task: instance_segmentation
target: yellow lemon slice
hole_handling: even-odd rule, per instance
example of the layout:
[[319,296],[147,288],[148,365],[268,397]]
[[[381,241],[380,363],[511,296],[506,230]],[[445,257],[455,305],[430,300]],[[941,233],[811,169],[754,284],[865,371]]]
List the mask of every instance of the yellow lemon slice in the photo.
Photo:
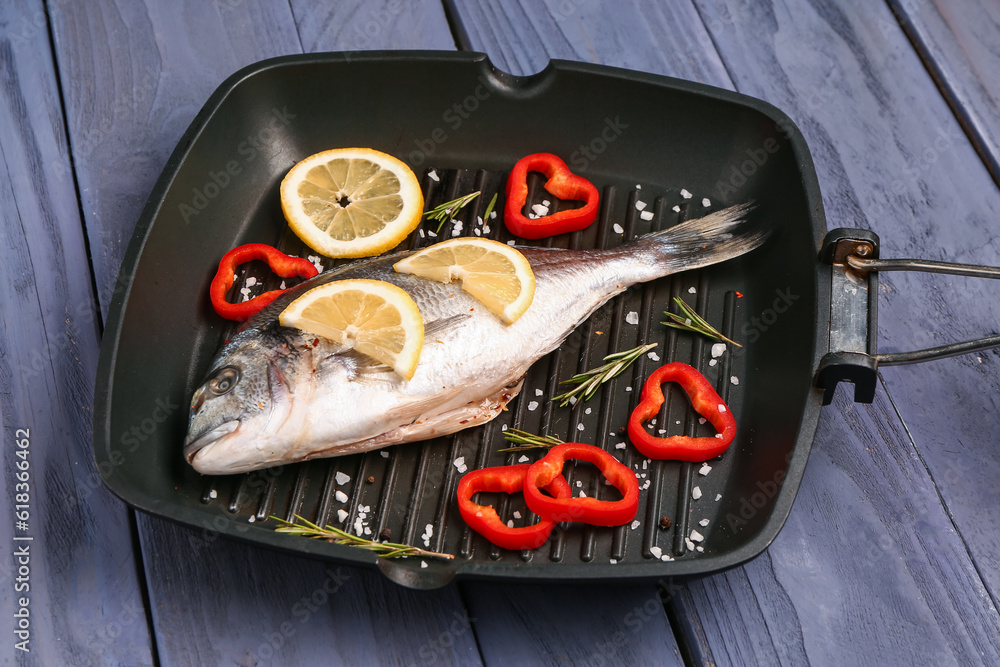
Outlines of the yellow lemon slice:
[[329,257],[364,257],[377,255],[396,246],[420,223],[423,210],[423,197],[418,180],[408,166],[393,156],[369,148],[343,148],[320,152],[301,161],[290,170],[281,183],[280,194],[283,213],[294,233],[311,248]]
[[432,245],[394,264],[396,272],[411,274],[445,283],[460,279],[462,290],[468,293],[508,324],[513,323],[527,310],[534,296],[535,281],[532,269],[524,255],[514,248],[496,241],[479,238],[456,238]]
[[355,279],[330,282],[309,290],[289,304],[278,317],[282,326],[293,327],[339,342],[391,367],[401,376],[408,380],[413,377],[423,344],[424,332],[423,322],[416,304],[404,290],[387,282],[362,279]]

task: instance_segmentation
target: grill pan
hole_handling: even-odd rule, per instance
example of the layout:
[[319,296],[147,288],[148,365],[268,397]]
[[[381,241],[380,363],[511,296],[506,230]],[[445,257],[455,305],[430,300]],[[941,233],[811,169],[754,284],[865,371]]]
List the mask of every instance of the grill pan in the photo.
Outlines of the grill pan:
[[[560,581],[644,579],[703,574],[740,564],[766,549],[786,519],[803,473],[825,393],[813,380],[830,348],[831,266],[816,257],[826,228],[819,190],[806,143],[786,115],[759,100],[699,84],[611,68],[555,60],[540,74],[520,78],[495,70],[482,53],[374,52],[281,57],[252,65],[229,78],[208,100],[169,159],[142,214],[123,262],[102,345],[95,400],[94,453],[104,483],[129,505],[197,529],[301,554],[381,568],[393,580],[412,587],[435,587],[457,577]],[[630,289],[601,308],[556,351],[531,367],[519,397],[494,422],[449,436],[346,457],[319,460],[236,476],[202,477],[181,456],[190,397],[231,329],[211,311],[207,290],[219,258],[234,245],[261,241],[304,256],[311,254],[285,227],[277,185],[296,160],[337,146],[370,146],[405,159],[423,181],[427,208],[478,188],[484,193],[459,215],[463,234],[510,240],[498,216],[485,232],[477,220],[496,191],[502,212],[505,171],[527,153],[547,151],[561,156],[602,191],[598,222],[584,231],[534,243],[577,248],[606,246],[750,199],[773,232],[768,244],[742,258]],[[454,499],[460,456],[471,469],[514,462],[519,455],[500,453],[505,426],[608,448],[642,477],[638,527],[560,526],[546,545],[528,553],[499,550],[465,527]],[[674,360],[693,364],[709,377],[738,418],[739,433],[732,447],[702,476],[699,464],[645,461],[620,432],[650,371]],[[349,512],[343,526],[351,530],[359,518],[371,534],[454,554],[454,560],[381,560],[361,549],[276,533],[270,515],[338,525],[337,509]],[[561,409],[547,399],[561,392],[558,382],[602,363],[603,355],[656,341],[659,361],[644,357],[585,403]],[[658,324],[679,295],[723,332],[741,342],[712,363],[711,341]],[[670,434],[708,435],[679,390],[670,388],[658,425]],[[608,494],[591,468],[566,468],[571,482],[590,495]],[[518,497],[492,499],[504,519],[527,513]],[[233,290],[252,275],[272,288],[261,267],[250,264]],[[420,247],[434,239],[414,233],[401,247]],[[684,540],[695,529],[705,537],[692,551]],[[833,364],[827,380],[852,379]],[[531,203],[542,200],[539,181],[531,182]],[[643,201],[654,219],[644,220],[636,204]],[[352,90],[350,105],[340,95],[345,85]]]

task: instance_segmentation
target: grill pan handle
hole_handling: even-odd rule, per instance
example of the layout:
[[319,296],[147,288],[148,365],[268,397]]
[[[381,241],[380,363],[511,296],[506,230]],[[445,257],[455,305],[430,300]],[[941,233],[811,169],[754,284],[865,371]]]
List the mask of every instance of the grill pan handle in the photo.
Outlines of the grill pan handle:
[[878,365],[899,365],[939,359],[1000,346],[1000,334],[916,351],[885,354],[877,354],[877,280],[879,271],[918,271],[987,278],[1000,279],[1000,268],[914,259],[883,260],[879,258],[879,237],[874,233],[866,230],[839,228],[826,234],[819,259],[831,267],[830,351],[821,359],[814,384],[824,390],[823,405],[831,404],[838,382],[853,382],[856,402],[871,403],[874,399]]

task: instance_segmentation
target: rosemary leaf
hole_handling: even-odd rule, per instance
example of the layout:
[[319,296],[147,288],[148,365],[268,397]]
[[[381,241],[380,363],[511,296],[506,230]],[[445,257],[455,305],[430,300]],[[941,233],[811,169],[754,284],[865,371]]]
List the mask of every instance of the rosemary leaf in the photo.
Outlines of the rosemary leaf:
[[457,214],[468,204],[481,194],[481,191],[474,192],[444,203],[424,213],[424,217],[440,221],[435,233],[439,233],[446,222],[452,222]]
[[391,558],[413,556],[453,559],[451,554],[435,552],[408,545],[370,540],[354,535],[328,524],[324,529],[296,514],[294,523],[275,516],[269,517],[282,524],[275,528],[276,532],[330,541],[335,543],[353,546],[375,552],[382,558]]
[[657,343],[652,343],[621,352],[614,353],[604,357],[605,364],[599,367],[574,376],[568,380],[563,381],[559,384],[576,384],[577,386],[561,395],[553,397],[552,401],[561,401],[559,406],[564,407],[571,403],[571,398],[585,401],[592,397],[602,384],[617,376],[636,360],[649,350],[657,346]]
[[743,346],[723,335],[698,314],[679,296],[673,299],[681,311],[680,315],[666,311],[664,314],[672,321],[660,323],[668,327],[700,334],[712,338],[728,342],[739,347]]
[[518,429],[510,429],[503,434],[506,440],[520,446],[501,449],[497,451],[504,452],[516,452],[537,449],[549,449],[564,442],[556,436],[540,436]]
[[495,206],[498,197],[498,193],[495,193],[488,205],[482,218],[484,224],[489,225],[489,217]]

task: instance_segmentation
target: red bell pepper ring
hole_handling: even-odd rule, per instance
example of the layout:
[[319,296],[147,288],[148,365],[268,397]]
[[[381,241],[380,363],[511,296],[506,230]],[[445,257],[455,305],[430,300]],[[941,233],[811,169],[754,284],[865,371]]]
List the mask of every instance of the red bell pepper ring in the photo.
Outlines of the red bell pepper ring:
[[[511,550],[534,549],[545,543],[557,522],[543,518],[533,525],[521,527],[509,527],[501,520],[494,507],[478,505],[472,501],[472,496],[479,491],[511,493],[521,492],[530,464],[486,468],[469,472],[460,480],[457,492],[459,511],[468,526],[497,546]],[[563,475],[556,475],[545,488],[559,498],[571,498],[571,488]]]
[[[676,362],[662,366],[651,374],[642,389],[640,401],[630,416],[627,432],[632,443],[645,457],[661,460],[666,459],[693,462],[702,462],[720,455],[727,449],[735,438],[737,427],[733,414],[706,378],[690,365]],[[681,436],[659,437],[650,434],[643,426],[644,422],[658,413],[664,401],[661,384],[669,381],[678,382],[688,396],[696,412],[707,419],[719,432],[713,437],[697,437]]]
[[[599,197],[597,188],[588,180],[571,172],[563,160],[551,153],[536,153],[523,158],[516,163],[507,180],[505,194],[504,223],[509,231],[520,238],[537,239],[583,229],[593,223],[597,216]],[[527,175],[533,171],[546,175],[545,189],[554,196],[566,200],[581,200],[585,203],[582,208],[569,209],[532,219],[522,213],[527,201],[528,192]]]
[[316,267],[307,259],[287,255],[269,245],[254,243],[236,247],[224,255],[220,262],[218,271],[211,284],[210,291],[211,302],[217,314],[224,318],[237,321],[246,321],[281,295],[286,290],[271,290],[241,303],[231,303],[226,300],[226,295],[233,286],[236,269],[239,265],[254,260],[264,260],[275,274],[284,278],[294,277],[311,278],[318,274]]
[[[634,472],[606,451],[596,446],[578,443],[566,443],[553,447],[546,456],[531,465],[527,473],[523,491],[528,508],[540,516],[557,522],[575,521],[602,526],[613,526],[628,523],[634,519],[638,509],[639,493],[638,481]],[[544,495],[540,490],[561,476],[561,472],[567,459],[575,459],[589,462],[597,466],[608,481],[620,491],[623,497],[619,500],[603,500],[591,497],[563,498]]]

